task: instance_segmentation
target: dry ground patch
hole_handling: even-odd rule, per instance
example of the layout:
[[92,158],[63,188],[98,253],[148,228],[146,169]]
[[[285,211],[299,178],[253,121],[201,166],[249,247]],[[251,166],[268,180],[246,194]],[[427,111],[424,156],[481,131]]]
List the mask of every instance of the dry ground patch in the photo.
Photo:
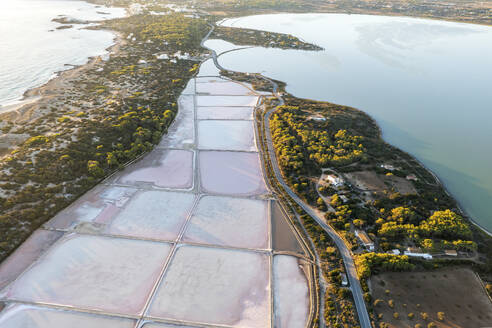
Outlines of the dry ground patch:
[[373,171],[360,171],[358,172],[346,173],[345,176],[351,184],[360,189],[364,191],[382,192],[385,190],[389,190],[393,189],[397,192],[404,195],[409,194],[416,194],[417,192],[415,188],[411,182],[403,178],[392,175],[387,175],[389,176],[378,174]]
[[[384,273],[371,278],[372,292],[376,316],[383,314],[379,322],[389,323],[388,327],[413,327],[417,324],[421,324],[423,328],[432,322],[438,327],[458,327],[469,328],[492,327],[492,305],[476,275],[468,268],[453,268],[437,271],[394,273]],[[444,321],[439,321],[437,313],[444,312]],[[428,319],[423,319],[420,313],[427,313]],[[394,317],[395,312],[399,314],[399,318]],[[408,317],[410,313],[414,314],[413,318]]]

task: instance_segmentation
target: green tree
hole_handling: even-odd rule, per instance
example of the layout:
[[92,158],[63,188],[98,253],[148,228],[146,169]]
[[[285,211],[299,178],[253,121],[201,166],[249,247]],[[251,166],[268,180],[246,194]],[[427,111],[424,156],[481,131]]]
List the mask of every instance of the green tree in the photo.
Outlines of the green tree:
[[87,163],[87,165],[88,173],[92,176],[96,178],[100,178],[104,176],[104,170],[99,166],[99,162],[97,161],[89,160]]

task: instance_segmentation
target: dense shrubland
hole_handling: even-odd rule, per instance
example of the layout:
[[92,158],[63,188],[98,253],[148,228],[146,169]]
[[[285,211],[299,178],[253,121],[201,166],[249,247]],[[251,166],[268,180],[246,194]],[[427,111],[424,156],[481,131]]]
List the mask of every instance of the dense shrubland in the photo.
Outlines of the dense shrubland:
[[[98,62],[82,74],[67,82],[71,86],[57,91],[55,98],[43,108],[47,113],[31,123],[11,129],[15,133],[30,133],[31,137],[15,149],[0,165],[0,232],[2,239],[0,246],[0,259],[2,259],[34,230],[109,173],[153,147],[167,131],[177,112],[177,98],[192,75],[197,71],[198,63],[191,58],[204,52],[199,43],[209,30],[205,19],[186,17],[182,14],[163,15],[140,15],[107,21],[102,27],[118,31],[124,40],[119,51],[106,62]],[[190,60],[172,56],[179,51],[189,54]],[[167,53],[170,60],[160,60],[155,57],[159,53]]]
[[294,36],[286,34],[274,33],[250,29],[240,28],[235,28],[223,26],[217,26],[211,36],[213,38],[221,39],[232,43],[236,45],[255,46],[259,46],[268,48],[273,47],[283,49],[316,50],[323,50],[318,46],[307,43]]

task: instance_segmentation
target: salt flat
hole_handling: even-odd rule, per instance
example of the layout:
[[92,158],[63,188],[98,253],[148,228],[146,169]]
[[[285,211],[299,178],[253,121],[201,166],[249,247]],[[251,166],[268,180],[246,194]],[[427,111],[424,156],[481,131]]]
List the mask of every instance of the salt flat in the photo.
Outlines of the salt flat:
[[37,307],[25,305],[15,305],[6,309],[0,313],[0,326],[3,328],[27,328],[31,327],[44,328],[62,327],[79,328],[134,328],[135,324],[135,320],[120,318],[65,311]]
[[164,150],[156,149],[134,164],[126,168],[115,180],[118,183],[130,185],[137,185],[140,183],[148,183],[157,187],[179,189],[186,189],[192,187],[193,179],[193,152],[184,150]]
[[16,280],[6,291],[6,296],[11,299],[30,302],[37,302],[126,314],[137,315],[142,311],[147,298],[166,258],[170,250],[170,244],[142,241],[73,234],[66,237],[51,248],[44,257]]
[[200,200],[183,237],[184,241],[245,248],[255,248],[264,249],[268,247],[268,236],[269,220],[268,201],[251,199],[225,197],[207,196],[203,196]]
[[201,184],[204,192],[228,195],[242,195],[244,196],[261,194],[267,192],[260,165],[258,153],[227,152],[211,151],[201,151],[199,155]]
[[197,96],[197,106],[249,106],[247,107],[255,106],[258,100],[258,96]]
[[142,191],[131,200],[125,208],[121,210],[106,230],[110,234],[122,235],[173,241],[177,238],[181,228],[184,224],[187,217],[191,210],[195,200],[195,195],[188,193],[153,191]]
[[45,224],[46,227],[54,229],[61,229],[65,230],[76,226],[82,223],[107,223],[111,217],[115,215],[124,205],[138,190],[130,187],[99,185],[84,195]]
[[214,107],[197,107],[197,118],[200,120],[253,120],[253,107],[231,107],[233,106],[225,107],[218,106]]
[[248,151],[255,151],[256,147],[254,139],[254,127],[252,121],[245,121],[237,120],[233,121],[211,120],[207,120],[198,122],[199,149],[212,150],[225,150]]
[[299,266],[299,261],[296,257],[281,255],[274,256],[274,264],[273,268],[274,276],[275,321],[275,325],[279,327],[296,328],[301,328],[305,327],[309,312],[309,292],[306,278]]
[[214,82],[208,83],[200,83],[196,85],[196,92],[201,94],[203,93],[207,94],[222,95],[256,95],[252,90],[241,84],[235,82],[223,81]]
[[[297,257],[273,255],[272,244],[273,215],[256,144],[252,113],[258,98],[249,88],[214,76],[191,79],[179,100],[179,112],[168,133],[153,151],[95,187],[49,221],[0,266],[0,300],[8,306],[0,312],[0,327],[58,328],[73,327],[188,328],[208,326],[257,327],[298,327],[307,319],[309,303],[307,279],[299,268]],[[196,91],[211,93],[239,93],[234,96],[199,96]],[[213,72],[215,67],[211,63],[202,66],[201,75]],[[289,225],[275,230],[285,232]],[[210,107],[196,107],[200,104]]]
[[213,324],[222,324],[249,327],[263,327],[268,326],[270,319],[269,302],[269,261],[266,255],[249,252],[189,246],[180,246],[150,307],[149,314],[152,317],[166,318]]
[[[182,94],[178,100],[178,113],[174,121],[168,129],[168,134],[163,137],[159,145],[160,148],[189,148],[193,147],[195,140],[194,121],[195,105],[194,94]],[[188,87],[187,91],[191,92],[193,87]],[[193,84],[193,80],[187,85]]]

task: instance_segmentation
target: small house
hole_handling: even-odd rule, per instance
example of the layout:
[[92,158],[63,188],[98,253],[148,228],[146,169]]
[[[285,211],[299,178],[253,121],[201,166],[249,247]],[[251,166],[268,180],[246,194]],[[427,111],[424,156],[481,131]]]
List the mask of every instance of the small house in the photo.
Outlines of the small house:
[[374,251],[375,247],[374,243],[370,238],[365,231],[357,229],[355,230],[355,234],[357,237],[361,242],[365,248],[371,251]]
[[344,273],[342,272],[340,273],[341,277],[341,285],[344,287],[348,286],[348,282],[347,275]]
[[421,248],[415,247],[408,247],[404,254],[405,255],[412,257],[420,257],[425,259],[430,260],[433,258],[431,254],[425,253],[423,253]]
[[445,250],[445,254],[446,256],[450,256],[457,257],[458,255],[457,251],[455,250]]
[[336,176],[332,174],[333,175],[328,175],[326,178],[327,181],[335,187],[339,187],[343,185],[344,184],[344,180],[343,179]]

